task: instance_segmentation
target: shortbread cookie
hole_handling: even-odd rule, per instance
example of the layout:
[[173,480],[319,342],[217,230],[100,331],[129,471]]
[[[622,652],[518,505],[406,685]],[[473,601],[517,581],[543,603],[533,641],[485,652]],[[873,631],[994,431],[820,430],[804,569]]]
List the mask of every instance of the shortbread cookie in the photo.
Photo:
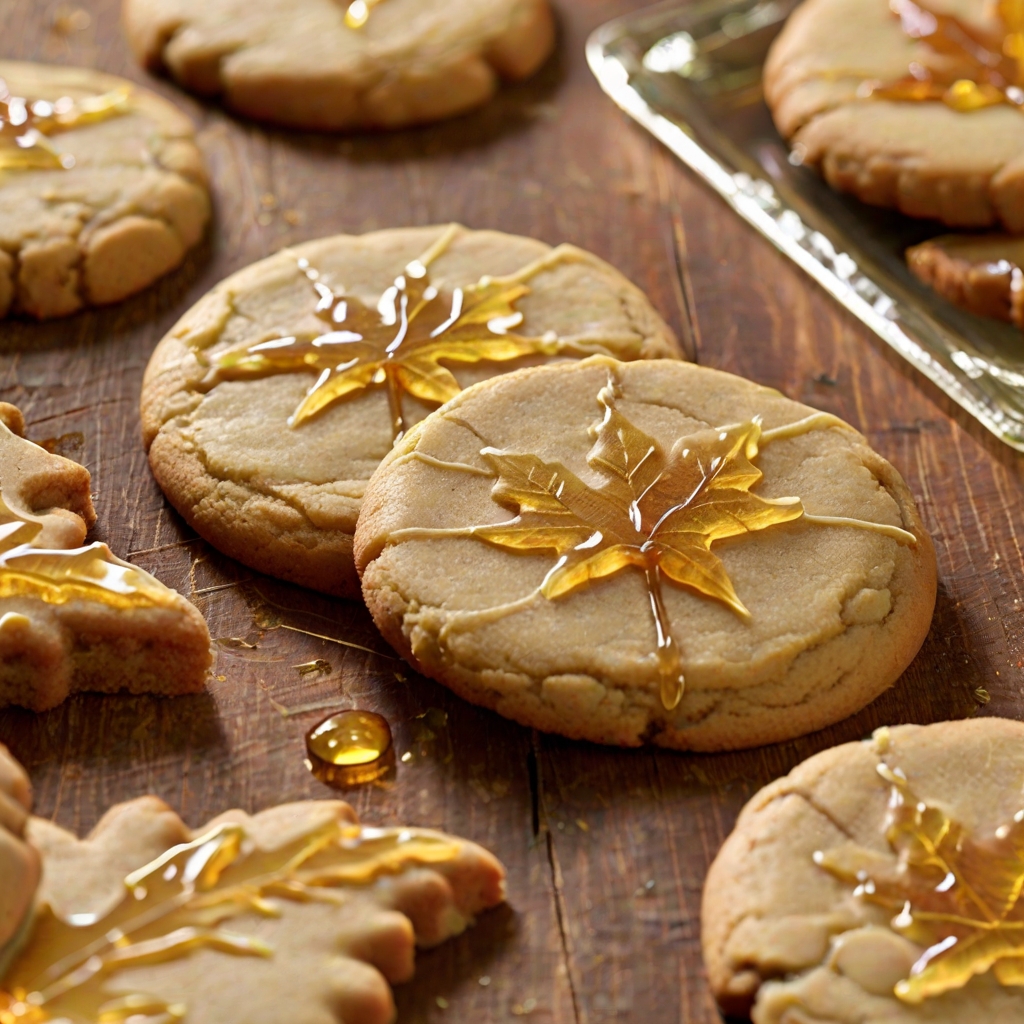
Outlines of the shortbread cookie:
[[529,369],[472,387],[422,423],[398,444],[371,480],[356,534],[355,551],[365,599],[382,634],[411,664],[464,697],[534,728],[604,743],[716,751],[778,741],[818,729],[856,711],[892,684],[915,655],[927,632],[935,600],[936,558],[911,497],[899,474],[844,423],[735,376],[682,363],[655,361],[622,364],[599,356],[588,361]]
[[25,840],[25,829],[31,807],[31,790],[28,779],[20,765],[11,756],[7,748],[0,744],[0,977],[28,927],[31,908],[40,876],[40,861],[37,851]]
[[118,302],[177,267],[200,238],[211,213],[205,174],[190,120],[164,99],[122,79],[90,70],[0,60],[0,318],[12,311],[42,318],[64,316],[86,307]]
[[949,301],[974,313],[1012,322],[1024,330],[1024,238],[997,234],[979,235],[948,235],[929,240],[907,250],[907,263],[913,273]]
[[149,796],[112,808],[84,841],[41,819],[31,820],[27,834],[43,855],[44,875],[31,936],[0,982],[0,1014],[16,992],[19,1000],[40,1005],[48,1020],[184,1020],[191,1024],[390,1024],[396,1009],[388,983],[406,981],[413,975],[415,946],[430,947],[462,932],[477,914],[504,899],[504,869],[489,852],[470,842],[421,828],[362,828],[348,804],[332,801],[285,804],[251,816],[230,810],[194,833],[160,800]]
[[673,335],[636,288],[598,258],[568,245],[552,249],[532,239],[450,226],[382,231],[362,236],[334,236],[284,251],[229,277],[188,312],[157,347],[146,374],[142,399],[143,428],[153,473],[173,505],[204,538],[227,554],[263,572],[340,596],[358,597],[359,588],[352,560],[352,537],[366,482],[397,436],[470,383],[540,360],[606,352],[624,359],[674,355]]
[[314,130],[393,128],[450,117],[483,104],[495,93],[500,80],[515,81],[535,73],[554,46],[554,24],[547,0],[304,0],[300,8],[287,0],[123,0],[124,27],[137,57],[148,69],[167,71],[183,86],[204,96],[221,96],[230,109],[254,119]]
[[39,712],[58,705],[73,691],[82,691],[180,694],[201,691],[212,660],[209,633],[201,614],[185,599],[142,570],[115,557],[104,543],[81,546],[95,517],[89,492],[90,476],[85,467],[48,452],[19,435],[24,426],[18,409],[0,402],[0,707],[13,703]]
[[992,718],[878,730],[871,739],[826,750],[759,792],[746,806],[706,878],[702,916],[702,940],[710,985],[726,1013],[751,1016],[755,1024],[965,1024],[979,1022],[1006,1024],[1024,1019],[1024,903],[1020,903],[1024,828],[1024,724]]
[[[806,164],[819,168],[832,186],[874,205],[894,207],[911,216],[935,218],[953,226],[984,226],[1001,222],[1009,231],[1024,231],[1024,93],[1016,62],[1002,53],[1010,31],[1022,28],[1000,20],[997,5],[968,0],[893,0],[892,10],[887,0],[806,0],[792,15],[769,54],[764,71],[765,96],[778,128]],[[1007,13],[1017,13],[1011,4],[1004,4]]]

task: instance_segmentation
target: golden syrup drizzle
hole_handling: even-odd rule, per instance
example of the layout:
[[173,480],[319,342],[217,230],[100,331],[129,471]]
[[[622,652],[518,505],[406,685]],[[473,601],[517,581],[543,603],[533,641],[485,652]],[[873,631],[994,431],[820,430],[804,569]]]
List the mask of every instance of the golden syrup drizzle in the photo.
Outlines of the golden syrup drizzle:
[[104,543],[96,543],[70,550],[49,550],[32,547],[32,542],[44,528],[40,523],[23,521],[4,502],[0,494],[0,598],[33,597],[55,606],[77,600],[98,601],[112,608],[122,609],[173,605],[178,596],[143,570],[115,557]]
[[[764,476],[752,462],[766,443],[833,426],[851,429],[836,417],[820,413],[774,430],[763,431],[759,417],[742,424],[710,429],[678,439],[668,452],[614,408],[619,385],[612,376],[596,397],[604,417],[592,430],[594,442],[586,461],[607,478],[601,489],[591,488],[558,462],[543,462],[538,456],[486,448],[480,452],[497,476],[491,495],[498,504],[518,513],[513,520],[493,525],[451,529],[401,529],[392,534],[389,541],[445,536],[471,536],[503,548],[519,552],[554,551],[558,558],[538,590],[549,601],[564,597],[593,581],[632,567],[644,573],[655,631],[661,702],[668,711],[679,705],[685,686],[680,647],[673,635],[662,593],[664,579],[724,604],[746,621],[750,618],[720,559],[709,550],[715,541],[744,535],[803,518],[820,525],[856,527],[881,533],[905,544],[917,544],[913,534],[896,527],[848,518],[807,516],[798,497],[764,499],[750,491]],[[533,595],[500,608],[472,614],[475,622],[489,614],[517,610],[532,602]]]
[[394,767],[394,755],[391,730],[386,719],[377,714],[353,709],[334,714],[320,723],[307,734],[306,743],[310,769],[319,780],[337,788],[345,788],[366,784],[382,778]]
[[968,113],[998,105],[1009,105],[1018,109],[1024,108],[1024,0],[999,0],[998,11],[1003,27],[1002,38],[992,38],[952,15],[936,12],[916,0],[890,0],[891,9],[900,19],[904,32],[912,38],[921,40],[951,63],[951,68],[941,72],[914,62],[905,78],[892,82],[870,82],[865,84],[864,94],[872,98],[914,102],[939,101],[959,112]]
[[229,929],[230,920],[251,914],[277,918],[281,912],[274,900],[338,902],[338,888],[369,885],[382,876],[398,874],[411,867],[443,863],[458,857],[462,843],[440,835],[411,829],[369,829],[334,820],[316,827],[274,851],[256,849],[242,826],[225,823],[190,843],[171,849],[125,879],[126,895],[108,915],[74,914],[64,921],[45,906],[40,912],[28,942],[4,978],[4,991],[0,993],[0,1024],[41,1024],[50,1020],[80,1024],[114,1024],[131,1018],[134,1024],[157,1024],[185,1018],[187,1006],[170,1004],[143,993],[113,997],[106,987],[107,979],[126,969],[179,959],[203,948],[234,956],[273,957],[274,949],[262,942]]
[[126,113],[129,109],[130,88],[122,86],[102,95],[76,100],[66,96],[55,101],[32,100],[12,95],[4,82],[0,79],[0,170],[69,169],[76,163],[72,155],[59,153],[48,140],[49,136]]
[[814,853],[814,862],[838,879],[853,884],[856,897],[892,911],[891,928],[924,949],[907,978],[897,982],[893,993],[904,1003],[915,1004],[966,985],[972,977],[991,972],[1002,985],[1024,986],[1024,903],[1020,902],[1024,881],[1024,809],[984,840],[974,837],[940,808],[921,801],[915,796],[904,773],[882,763],[877,771],[892,786],[884,833],[898,861],[881,860],[877,852],[849,844],[832,851]]
[[339,402],[375,387],[387,388],[394,439],[402,437],[407,429],[401,397],[405,392],[431,405],[443,404],[461,391],[455,376],[442,363],[504,362],[531,355],[554,355],[564,347],[552,333],[535,339],[512,332],[524,319],[514,304],[531,290],[525,282],[543,270],[576,257],[575,250],[563,246],[506,278],[483,277],[475,284],[448,291],[430,281],[428,267],[448,248],[459,229],[452,225],[423,255],[409,263],[373,308],[327,286],[305,257],[298,260],[298,270],[311,284],[318,297],[315,313],[328,330],[310,338],[287,336],[233,348],[214,358],[205,384],[297,372],[316,373],[317,379],[288,421],[295,428]]
[[384,0],[353,0],[346,5],[345,25],[352,29],[360,29],[365,26],[373,9],[379,5]]

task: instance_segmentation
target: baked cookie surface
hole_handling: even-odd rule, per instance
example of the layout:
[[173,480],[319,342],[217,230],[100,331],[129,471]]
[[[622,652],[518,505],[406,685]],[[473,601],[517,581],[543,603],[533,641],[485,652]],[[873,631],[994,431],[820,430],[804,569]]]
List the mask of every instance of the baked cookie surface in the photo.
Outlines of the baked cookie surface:
[[1011,322],[1024,331],[1024,238],[993,233],[978,235],[948,235],[935,238],[908,249],[906,255],[908,266],[915,275],[952,303],[973,313]]
[[603,261],[570,246],[550,247],[532,239],[452,226],[393,230],[311,241],[248,267],[221,283],[182,318],[155,350],[146,374],[142,398],[143,429],[153,472],[172,504],[205,539],[232,557],[263,572],[340,596],[357,597],[360,590],[352,559],[352,539],[367,480],[399,435],[465,386],[530,362],[608,352],[626,360],[676,354],[674,337],[639,290]]
[[[996,13],[996,7],[973,0],[938,0],[920,5],[908,0],[897,0],[891,10],[886,0],[806,0],[792,15],[769,53],[764,70],[765,97],[778,128],[806,164],[819,168],[830,185],[874,205],[896,208],[910,216],[934,218],[956,228],[1001,224],[1011,231],[1024,231],[1024,118],[1018,105],[970,90],[971,81],[989,76],[946,39],[962,39],[965,46],[990,56],[1005,88],[1019,90],[1018,70],[1001,66],[1007,26]],[[949,105],[956,97],[943,91],[960,84],[981,106],[966,113]],[[923,101],[882,97],[904,95],[915,81],[917,89],[935,95]],[[938,25],[938,36],[928,34]]]
[[703,893],[702,942],[710,983],[724,1010],[766,1024],[820,1021],[832,1024],[964,1024],[969,1021],[1009,1023],[1024,1017],[1024,994],[1019,979],[1020,922],[1024,915],[1019,899],[1022,791],[1024,787],[1024,725],[994,717],[933,725],[882,728],[871,739],[825,750],[762,790],[747,804],[709,872]]
[[356,534],[356,559],[367,604],[385,638],[418,669],[470,700],[530,726],[596,742],[703,750],[739,748],[796,736],[847,716],[892,684],[916,653],[928,629],[935,596],[935,555],[904,482],[851,427],[738,377],[682,363],[655,361],[622,364],[597,356],[589,361],[528,369],[475,386],[422,423],[394,449],[371,480]]
[[475,844],[434,831],[408,828],[361,827],[349,805],[332,800],[279,805],[252,816],[231,810],[193,832],[157,797],[145,797],[112,808],[83,840],[40,818],[30,819],[26,835],[41,854],[44,870],[34,922],[20,951],[0,977],[0,1011],[15,1010],[21,1001],[40,1004],[46,1020],[186,1020],[200,1024],[245,1021],[249,1024],[390,1024],[396,1011],[389,985],[413,977],[415,947],[430,947],[464,931],[478,913],[504,900],[504,868],[490,853]]
[[95,518],[89,490],[91,476],[83,466],[48,452],[21,436],[24,426],[19,410],[0,402],[0,707],[13,704],[37,711],[49,710],[75,691],[181,694],[202,691],[212,659],[209,633],[203,617],[191,603],[141,569],[115,557],[104,543],[81,546]]
[[43,318],[65,316],[83,308],[120,301],[177,267],[202,235],[211,212],[206,177],[191,121],[167,101],[125,80],[91,70],[0,60],[0,293],[0,317],[12,312]]
[[150,70],[166,70],[183,86],[202,95],[220,95],[228,108],[255,119],[312,130],[394,128],[451,117],[483,104],[495,93],[500,80],[516,81],[534,73],[554,48],[554,22],[547,0],[361,0],[307,0],[299,7],[285,0],[123,0],[124,27],[137,58]]

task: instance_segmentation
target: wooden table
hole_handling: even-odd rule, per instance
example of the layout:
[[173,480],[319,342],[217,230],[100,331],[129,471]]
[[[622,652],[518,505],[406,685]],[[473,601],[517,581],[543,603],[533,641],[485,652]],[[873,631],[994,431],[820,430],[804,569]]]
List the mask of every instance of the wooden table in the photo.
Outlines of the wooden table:
[[[49,324],[0,323],[0,398],[23,407],[32,439],[48,439],[91,469],[99,519],[95,537],[193,599],[222,643],[208,694],[180,699],[80,696],[44,716],[11,710],[0,713],[0,736],[31,771],[39,813],[81,833],[112,803],[151,791],[197,826],[231,805],[254,811],[276,802],[332,796],[303,766],[303,733],[334,707],[357,706],[382,712],[393,724],[399,752],[414,752],[390,786],[355,791],[350,799],[367,822],[423,824],[469,837],[493,849],[509,868],[509,902],[462,938],[420,957],[417,979],[397,991],[401,1021],[694,1022],[719,1020],[702,973],[698,910],[705,870],[749,795],[808,756],[886,723],[927,722],[979,713],[1019,717],[1024,709],[1024,568],[1018,533],[1024,496],[1020,457],[991,437],[829,299],[605,99],[585,65],[583,45],[591,29],[634,6],[629,0],[559,0],[561,39],[558,54],[534,81],[508,91],[477,115],[429,129],[344,139],[268,131],[196,102],[164,82],[152,82],[134,65],[118,27],[118,0],[80,0],[90,24],[62,34],[71,7],[46,0],[0,0],[0,55],[93,66],[153,85],[193,114],[214,181],[216,224],[209,240],[181,271],[122,306]],[[137,398],[149,351],[180,314],[225,275],[292,242],[326,234],[453,221],[575,243],[608,259],[645,290],[698,362],[745,375],[850,421],[905,475],[936,542],[941,580],[934,624],[920,655],[896,687],[854,718],[796,742],[718,757],[606,749],[537,734],[463,702],[395,661],[361,606],[311,595],[258,576],[197,540],[165,503],[149,473],[139,437]],[[295,665],[323,658],[331,673],[301,674]],[[432,708],[448,715],[442,731],[418,717]]]

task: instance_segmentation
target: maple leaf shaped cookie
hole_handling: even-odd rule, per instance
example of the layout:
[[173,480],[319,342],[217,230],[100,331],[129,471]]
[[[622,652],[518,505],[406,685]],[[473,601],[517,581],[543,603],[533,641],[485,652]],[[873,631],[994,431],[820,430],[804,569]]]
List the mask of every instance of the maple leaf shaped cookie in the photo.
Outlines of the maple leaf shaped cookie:
[[37,851],[25,841],[25,830],[31,807],[31,792],[27,777],[21,767],[11,756],[7,748],[0,744],[0,976],[24,928],[40,876],[40,863]]
[[412,828],[361,828],[350,806],[332,800],[281,805],[252,816],[230,810],[194,833],[158,799],[149,796],[111,809],[84,841],[39,818],[31,821],[28,834],[44,856],[45,876],[31,938],[0,982],[0,1016],[29,1024],[58,1019],[80,1024],[131,1017],[134,1024],[245,1022],[249,1024],[384,1024],[393,1019],[394,1006],[388,983],[408,980],[413,975],[415,946],[432,946],[463,931],[477,913],[504,900],[504,870],[493,856],[475,844],[437,832]]
[[89,492],[90,476],[85,467],[50,453],[21,436],[24,424],[18,409],[0,403],[0,705],[17,704],[39,712],[58,705],[73,691],[187,693],[201,690],[212,659],[208,629],[198,611],[182,597],[140,569],[115,557],[104,543],[81,546],[95,517]]

